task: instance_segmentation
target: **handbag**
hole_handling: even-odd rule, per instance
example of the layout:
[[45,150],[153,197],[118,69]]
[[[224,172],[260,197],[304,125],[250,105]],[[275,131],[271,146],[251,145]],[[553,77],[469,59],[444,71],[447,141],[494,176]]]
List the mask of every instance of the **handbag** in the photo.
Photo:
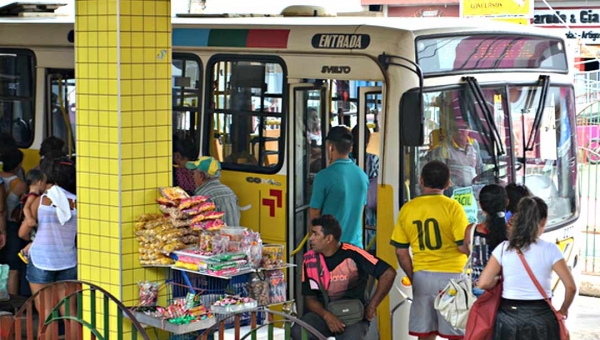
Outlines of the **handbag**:
[[[473,305],[477,299],[472,291],[472,256],[470,255],[463,269],[463,273],[459,279],[451,279],[447,285],[436,297],[434,302],[434,306],[451,326],[459,330],[464,330],[466,327],[468,316]],[[471,238],[468,250],[472,251],[473,240],[473,236],[477,225],[473,225],[471,229]]]
[[[500,280],[494,288],[486,290],[474,303],[470,311],[466,326],[464,340],[483,340],[492,339],[495,326],[496,315],[499,309],[502,298],[503,286],[502,280]],[[502,256],[504,252],[503,247]],[[504,247],[504,243],[501,245]]]
[[317,254],[318,277],[319,281],[319,287],[323,295],[325,308],[339,319],[345,326],[349,326],[355,324],[364,320],[364,306],[361,300],[355,299],[344,299],[330,302],[321,280],[322,266],[321,268],[320,254]]
[[570,340],[570,335],[568,330],[566,327],[565,320],[562,314],[561,314],[555,309],[550,300],[550,299],[533,273],[530,267],[524,257],[521,251],[519,249],[518,255],[532,281],[542,296],[548,304],[553,312],[557,320],[559,326],[560,336],[560,340]]

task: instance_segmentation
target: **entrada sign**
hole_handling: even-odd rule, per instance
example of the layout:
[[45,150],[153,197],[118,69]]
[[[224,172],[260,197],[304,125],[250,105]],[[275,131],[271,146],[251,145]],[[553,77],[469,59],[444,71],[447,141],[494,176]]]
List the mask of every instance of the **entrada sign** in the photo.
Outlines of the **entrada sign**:
[[365,49],[369,46],[370,42],[370,36],[365,34],[336,34],[333,33],[329,34],[317,34],[313,36],[312,41],[312,46],[317,49]]

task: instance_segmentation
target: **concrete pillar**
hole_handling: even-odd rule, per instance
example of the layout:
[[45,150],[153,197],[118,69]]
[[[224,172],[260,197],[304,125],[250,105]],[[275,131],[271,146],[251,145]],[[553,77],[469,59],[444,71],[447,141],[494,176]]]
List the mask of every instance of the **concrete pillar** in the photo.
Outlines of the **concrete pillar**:
[[[170,0],[76,0],[75,37],[77,105],[77,118],[78,252],[78,279],[98,284],[108,290],[127,305],[136,305],[138,297],[137,282],[143,280],[164,281],[164,270],[140,268],[138,260],[138,246],[134,233],[134,220],[142,213],[157,212],[155,201],[158,186],[170,185],[171,176],[171,5]],[[111,335],[116,336],[116,312],[111,311]]]

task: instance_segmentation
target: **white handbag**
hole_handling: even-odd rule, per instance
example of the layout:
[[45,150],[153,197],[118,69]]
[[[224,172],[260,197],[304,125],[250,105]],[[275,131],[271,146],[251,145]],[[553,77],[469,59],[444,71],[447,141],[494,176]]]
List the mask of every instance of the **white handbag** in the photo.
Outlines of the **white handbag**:
[[[471,276],[472,268],[472,255],[470,254],[462,273],[459,279],[451,279],[450,281],[440,294],[437,295],[434,304],[434,308],[439,311],[442,316],[449,322],[452,327],[459,330],[465,330],[469,312],[477,298],[472,291],[472,280]],[[473,240],[476,224],[472,226],[469,249],[472,254]]]

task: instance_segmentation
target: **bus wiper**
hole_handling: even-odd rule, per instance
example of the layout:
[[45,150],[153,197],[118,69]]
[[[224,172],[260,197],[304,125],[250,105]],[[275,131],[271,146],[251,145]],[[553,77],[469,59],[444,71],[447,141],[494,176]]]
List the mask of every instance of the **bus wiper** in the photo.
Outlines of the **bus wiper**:
[[499,166],[498,157],[504,155],[505,151],[501,141],[501,137],[496,126],[493,115],[486,103],[482,90],[475,77],[464,77],[463,79],[466,81],[474,96],[476,102],[483,114],[487,124],[492,146],[497,151],[496,153],[492,152],[491,154],[494,167],[495,177],[499,177]]
[[541,88],[540,99],[534,120],[532,128],[529,135],[525,149],[525,151],[533,151],[535,142],[539,134],[539,129],[541,124],[550,83],[550,75],[541,75],[539,79],[541,83]]

